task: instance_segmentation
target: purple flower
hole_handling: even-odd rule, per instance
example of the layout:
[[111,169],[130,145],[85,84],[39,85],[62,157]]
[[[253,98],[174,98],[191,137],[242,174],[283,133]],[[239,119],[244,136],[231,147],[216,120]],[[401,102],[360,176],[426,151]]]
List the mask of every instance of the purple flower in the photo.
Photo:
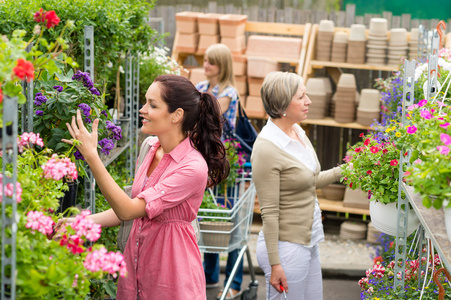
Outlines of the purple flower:
[[100,96],[100,92],[94,87],[89,89],[92,94],[95,95],[96,95]]
[[107,112],[104,110],[102,110],[101,113],[102,114],[106,117],[108,117]]
[[77,106],[82,110],[83,114],[87,117],[90,115],[91,107],[88,105],[84,103],[82,103]]
[[38,110],[34,113],[38,116],[41,116],[45,113],[41,110]]
[[118,140],[122,139],[122,129],[118,126],[117,126],[113,123],[110,121],[106,121],[106,127],[112,134],[112,138],[116,140]]
[[86,122],[84,123],[90,124],[92,122],[90,118],[88,117],[86,117],[84,121]]
[[101,152],[106,155],[109,155],[110,151],[114,148],[114,142],[112,140],[105,138],[98,142],[98,144],[102,147]]
[[73,75],[72,79],[75,80],[81,81],[85,87],[89,89],[93,88],[94,85],[92,81],[88,72],[82,72],[79,70]]
[[79,151],[80,150],[76,150],[74,153],[74,157],[78,160],[83,160],[83,161],[85,160],[83,156]]
[[34,104],[37,106],[41,106],[42,104],[47,102],[47,98],[46,97],[41,94],[43,93],[37,93],[35,97]]
[[63,87],[58,85],[52,87],[58,91],[56,92],[62,92],[63,91]]

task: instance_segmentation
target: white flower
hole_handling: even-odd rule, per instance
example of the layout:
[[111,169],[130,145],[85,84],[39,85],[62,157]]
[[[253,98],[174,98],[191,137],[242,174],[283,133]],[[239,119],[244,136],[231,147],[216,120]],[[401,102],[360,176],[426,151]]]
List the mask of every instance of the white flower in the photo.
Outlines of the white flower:
[[110,60],[107,64],[107,67],[112,68],[113,66],[113,64]]
[[125,72],[122,66],[119,66],[119,72],[121,73],[125,73]]
[[40,35],[41,31],[41,26],[38,24],[37,23],[34,27],[33,32],[34,35]]

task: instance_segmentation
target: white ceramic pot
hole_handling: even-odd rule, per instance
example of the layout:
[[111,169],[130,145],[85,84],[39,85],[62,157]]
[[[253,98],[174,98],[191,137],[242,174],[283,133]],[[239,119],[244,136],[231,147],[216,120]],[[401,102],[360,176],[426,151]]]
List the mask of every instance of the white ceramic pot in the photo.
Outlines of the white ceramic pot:
[[[396,203],[391,203],[385,204],[375,201],[370,201],[370,214],[372,223],[375,228],[384,233],[389,235],[396,236],[397,232],[397,215],[398,211]],[[410,235],[413,231],[417,229],[420,222],[412,208],[409,212],[408,217],[407,235]]]
[[451,208],[444,207],[447,206],[448,202],[444,202],[443,204],[443,208],[445,221],[446,229],[449,241],[451,241]]

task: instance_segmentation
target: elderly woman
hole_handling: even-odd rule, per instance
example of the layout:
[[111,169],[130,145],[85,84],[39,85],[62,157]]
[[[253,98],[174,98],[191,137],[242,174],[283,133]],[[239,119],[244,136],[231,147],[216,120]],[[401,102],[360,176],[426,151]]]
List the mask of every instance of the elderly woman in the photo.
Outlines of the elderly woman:
[[306,119],[311,102],[306,93],[306,88],[301,77],[294,73],[280,72],[272,72],[266,76],[261,89],[261,95],[264,107],[270,118],[260,133],[254,145],[251,158],[253,175],[262,214],[263,226],[257,242],[257,261],[266,275],[267,299],[283,299],[282,288],[287,292],[288,299],[305,300],[313,299],[318,300],[322,299],[322,279],[318,243],[324,240],[324,235],[320,210],[316,194],[317,189],[339,180],[341,176],[339,167],[321,172],[317,156],[305,132],[298,124]]

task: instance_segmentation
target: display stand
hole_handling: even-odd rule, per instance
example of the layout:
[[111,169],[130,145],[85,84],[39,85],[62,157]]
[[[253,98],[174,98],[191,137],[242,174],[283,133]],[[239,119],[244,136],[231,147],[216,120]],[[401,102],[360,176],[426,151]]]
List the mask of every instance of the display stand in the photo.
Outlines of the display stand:
[[[448,270],[451,270],[451,243],[447,236],[444,224],[443,209],[438,210],[425,208],[422,204],[422,200],[419,194],[415,194],[412,187],[406,186],[402,179],[404,173],[403,166],[409,164],[411,153],[411,149],[402,149],[400,157],[398,207],[398,224],[396,240],[395,262],[395,274],[401,274],[401,277],[394,276],[394,286],[403,292],[405,285],[406,250],[408,211],[409,203],[413,208],[420,221],[419,248],[419,271],[425,268],[422,263],[423,254],[422,249],[427,245],[427,241],[432,244],[439,255],[443,263]],[[406,60],[405,62],[404,83],[402,111],[402,124],[406,125],[410,123],[406,116],[406,110],[408,106],[415,103],[414,96],[414,85],[415,61],[410,62]],[[435,29],[432,38],[432,43],[431,52],[428,56],[428,70],[427,89],[428,95],[427,99],[433,98],[437,91],[437,68],[439,44],[439,36]],[[418,288],[422,288],[423,279],[419,276]],[[402,196],[402,191],[405,195],[404,199]],[[406,150],[408,155],[404,156]]]
[[[270,22],[260,22],[248,21],[245,25],[245,33],[250,34],[280,35],[291,36],[298,36],[302,37],[302,45],[299,59],[292,59],[273,57],[271,59],[280,63],[287,63],[295,67],[296,71],[299,75],[302,75],[309,39],[310,41],[311,24],[307,23],[303,25],[297,24],[274,23]],[[188,56],[194,56],[197,62],[201,66],[203,63],[204,57],[204,53],[196,53],[178,52],[176,49],[180,33],[176,32],[174,40],[174,45],[172,55],[172,59],[176,60],[182,66]]]

